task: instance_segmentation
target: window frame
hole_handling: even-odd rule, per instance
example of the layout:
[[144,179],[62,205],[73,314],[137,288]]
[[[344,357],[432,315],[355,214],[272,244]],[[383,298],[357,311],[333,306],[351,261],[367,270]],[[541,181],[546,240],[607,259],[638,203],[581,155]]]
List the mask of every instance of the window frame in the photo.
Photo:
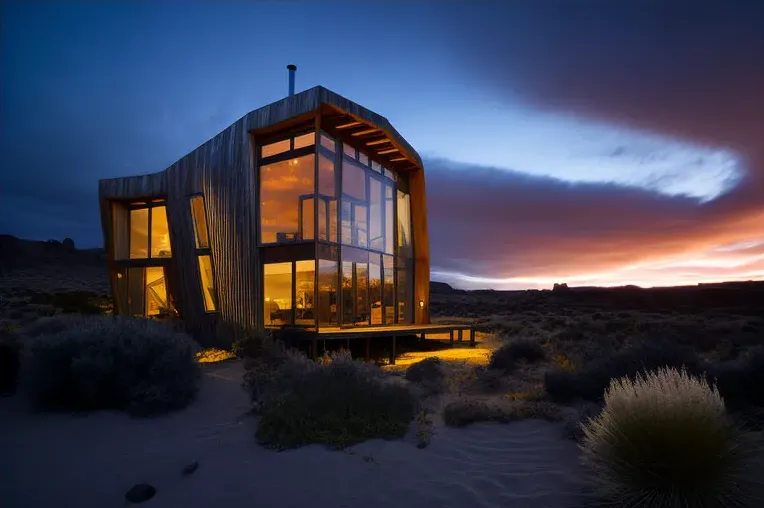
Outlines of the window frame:
[[[212,251],[209,226],[210,223],[207,212],[206,199],[203,193],[193,193],[186,196],[189,212],[191,219],[193,250],[195,261],[195,268],[198,274],[198,286],[205,314],[215,314],[220,312],[220,301],[215,266],[215,260]],[[212,275],[212,281],[215,292],[215,299],[214,297],[215,308],[211,310],[207,309],[207,305],[203,287],[200,260],[201,256],[208,256],[210,260],[210,264]],[[205,229],[207,233],[207,247],[199,248],[196,236],[198,231],[195,225],[195,220],[192,200],[196,198],[201,198],[203,215],[206,225]]]
[[[113,255],[116,262],[122,262],[145,263],[166,261],[172,259],[172,235],[169,218],[167,218],[168,228],[168,234],[170,238],[170,256],[162,257],[156,257],[152,256],[152,248],[153,208],[161,207],[165,207],[165,213],[167,216],[167,199],[159,197],[152,197],[148,198],[134,199],[127,201],[116,201],[117,205],[121,204],[127,210],[127,229],[128,235],[126,248],[127,250],[127,257],[121,258],[117,256],[115,241],[113,247]],[[147,257],[138,257],[134,258],[130,257],[130,249],[132,237],[132,210],[148,209],[147,253]]]

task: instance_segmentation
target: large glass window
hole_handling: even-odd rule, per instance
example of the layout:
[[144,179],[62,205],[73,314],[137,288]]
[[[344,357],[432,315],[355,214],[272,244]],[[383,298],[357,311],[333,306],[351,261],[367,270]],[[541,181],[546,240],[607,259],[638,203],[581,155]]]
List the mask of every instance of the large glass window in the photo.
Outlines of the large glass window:
[[286,262],[284,263],[272,263],[264,265],[264,275],[263,279],[264,287],[264,324],[267,326],[275,326],[291,324],[292,298],[292,262]]
[[151,258],[165,258],[171,256],[171,251],[169,230],[165,205],[151,208]]
[[[260,199],[261,239],[262,243],[287,243],[313,238],[313,211],[312,200],[314,193],[314,154],[265,165],[260,167]],[[308,206],[300,206],[307,202]]]
[[386,255],[387,256],[383,256],[383,316],[386,324],[391,324],[395,323],[395,296],[394,273],[395,268],[394,263],[394,257]]
[[337,198],[334,161],[325,155],[320,153],[319,158],[319,180],[318,184],[319,206],[319,221],[318,225],[319,233],[319,240],[337,243]]
[[410,195],[399,190],[397,194],[398,230],[398,252],[399,256],[412,257],[411,227],[410,200]]
[[149,208],[143,208],[130,210],[130,259],[143,259],[148,258],[149,220]]
[[370,198],[369,217],[369,248],[378,251],[383,251],[385,247],[384,230],[384,219],[385,219],[383,194],[384,188],[381,181],[373,177],[369,179]]
[[218,310],[218,305],[217,294],[213,270],[212,255],[210,247],[209,231],[207,226],[205,205],[204,198],[200,195],[190,197],[190,207],[194,232],[195,251],[199,272],[200,287],[206,312],[214,312]]
[[397,271],[397,294],[398,298],[397,321],[400,324],[409,324],[413,322],[412,308],[413,304],[413,265],[412,260],[399,257]]
[[378,254],[369,254],[369,300],[371,308],[371,325],[381,325],[383,321],[382,282],[382,276],[381,256]]
[[158,315],[169,308],[166,288],[164,267],[147,267],[145,272],[146,280],[145,290],[146,290],[145,298],[146,302],[146,316]]
[[385,187],[385,245],[384,252],[388,254],[394,254],[394,209],[395,205],[394,200],[394,189],[392,185],[388,183]]
[[368,251],[346,247],[342,247],[342,291],[343,313],[343,323],[347,325],[369,325],[370,314],[369,301],[369,255]]
[[215,312],[218,308],[216,286],[215,287],[211,255],[200,255],[198,258],[198,263],[200,275],[200,283],[206,312]]
[[315,283],[315,260],[304,260],[295,262],[295,324],[300,325],[315,325],[314,295]]
[[191,209],[194,231],[195,245],[197,249],[205,249],[209,248],[209,238],[206,218],[205,213],[205,206],[203,196],[193,196],[190,201],[191,203]]
[[164,258],[171,258],[170,234],[164,200],[155,200],[157,201],[126,204],[113,203],[112,209],[115,213],[114,217],[115,225],[114,254],[116,260],[133,259]]
[[337,320],[338,286],[338,263],[335,261],[319,259],[318,290],[318,307],[319,325],[337,326],[338,322]]

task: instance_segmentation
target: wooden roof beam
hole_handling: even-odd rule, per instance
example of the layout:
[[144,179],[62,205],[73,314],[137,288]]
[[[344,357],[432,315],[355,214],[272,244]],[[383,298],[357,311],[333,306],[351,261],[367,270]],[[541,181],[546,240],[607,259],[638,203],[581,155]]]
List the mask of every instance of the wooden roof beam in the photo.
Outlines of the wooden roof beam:
[[391,143],[391,141],[389,138],[385,137],[377,140],[374,140],[366,142],[366,145],[371,146],[383,144],[387,143]]
[[388,148],[390,149],[381,150],[376,152],[381,155],[395,152],[399,152],[399,149],[397,148]]
[[350,122],[343,124],[338,125],[337,124],[336,129],[344,129],[351,128],[353,127],[362,125],[362,122],[358,121],[352,121],[354,122]]
[[380,129],[374,128],[369,128],[371,129],[366,129],[359,131],[351,133],[351,136],[362,136],[370,134],[379,132]]

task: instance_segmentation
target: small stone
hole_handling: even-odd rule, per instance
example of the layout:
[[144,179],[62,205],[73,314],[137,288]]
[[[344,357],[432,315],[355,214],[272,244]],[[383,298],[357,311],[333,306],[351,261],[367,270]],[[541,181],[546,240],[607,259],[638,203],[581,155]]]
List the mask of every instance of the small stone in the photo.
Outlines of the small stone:
[[153,485],[145,484],[136,484],[125,494],[125,498],[132,503],[141,503],[147,501],[155,496],[156,492],[156,488]]
[[182,470],[182,475],[184,476],[188,476],[192,474],[197,470],[199,466],[198,462],[194,461],[186,465]]

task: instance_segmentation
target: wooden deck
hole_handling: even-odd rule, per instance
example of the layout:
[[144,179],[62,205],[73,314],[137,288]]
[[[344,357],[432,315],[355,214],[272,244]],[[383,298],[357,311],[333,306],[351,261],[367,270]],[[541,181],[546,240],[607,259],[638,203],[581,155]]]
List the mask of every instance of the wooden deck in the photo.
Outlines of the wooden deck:
[[366,339],[366,357],[369,357],[370,339],[383,337],[390,338],[392,342],[390,356],[390,363],[395,365],[395,358],[396,338],[402,336],[410,336],[415,335],[425,339],[428,334],[448,334],[452,345],[456,339],[459,343],[463,342],[464,332],[468,332],[470,348],[475,346],[475,329],[472,324],[464,323],[440,324],[432,324],[377,326],[370,326],[347,328],[320,328],[318,332],[313,334],[311,338],[312,342],[311,351],[314,359],[317,355],[317,345],[319,340],[346,340],[349,348],[350,339]]

